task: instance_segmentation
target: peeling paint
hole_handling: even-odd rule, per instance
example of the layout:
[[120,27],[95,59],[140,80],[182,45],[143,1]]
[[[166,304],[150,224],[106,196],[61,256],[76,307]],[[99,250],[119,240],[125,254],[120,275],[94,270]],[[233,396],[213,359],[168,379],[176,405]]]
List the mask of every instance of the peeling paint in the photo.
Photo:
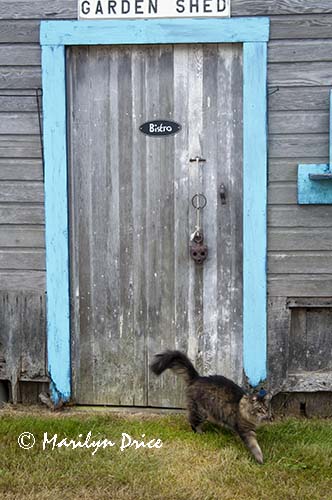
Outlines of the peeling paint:
[[70,394],[66,394],[62,393],[58,390],[56,385],[52,378],[51,374],[49,374],[50,380],[50,392],[51,400],[54,405],[54,409],[60,408],[65,403],[69,401],[70,399]]

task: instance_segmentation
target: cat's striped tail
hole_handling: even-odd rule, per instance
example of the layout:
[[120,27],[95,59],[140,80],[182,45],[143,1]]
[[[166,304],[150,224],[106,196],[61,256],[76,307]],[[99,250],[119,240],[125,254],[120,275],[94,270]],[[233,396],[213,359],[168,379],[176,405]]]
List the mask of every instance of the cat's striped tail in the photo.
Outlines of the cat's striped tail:
[[189,383],[196,378],[200,376],[197,371],[187,356],[183,353],[179,351],[174,351],[169,350],[156,355],[153,361],[150,366],[151,370],[158,376],[162,374],[166,369],[170,369],[176,373],[176,374],[183,375],[187,383]]

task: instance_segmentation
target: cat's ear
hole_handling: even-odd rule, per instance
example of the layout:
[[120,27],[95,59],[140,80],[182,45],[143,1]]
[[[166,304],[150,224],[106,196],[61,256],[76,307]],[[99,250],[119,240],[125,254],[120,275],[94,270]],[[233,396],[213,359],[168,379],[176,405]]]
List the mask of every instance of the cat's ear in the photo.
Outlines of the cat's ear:
[[264,396],[263,399],[263,400],[265,403],[269,403],[271,400],[273,396],[272,394],[267,392]]
[[269,404],[273,396],[271,393],[267,393],[262,396],[258,395],[257,398],[257,399],[265,404]]

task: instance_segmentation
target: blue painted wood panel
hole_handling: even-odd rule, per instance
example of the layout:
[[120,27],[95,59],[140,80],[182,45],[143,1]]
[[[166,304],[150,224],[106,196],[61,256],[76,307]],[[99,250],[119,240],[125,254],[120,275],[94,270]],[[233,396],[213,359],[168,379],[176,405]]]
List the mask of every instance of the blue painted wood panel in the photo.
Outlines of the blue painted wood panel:
[[67,400],[70,396],[70,339],[69,316],[69,273],[68,240],[67,175],[66,126],[65,54],[63,46],[44,46],[42,51],[43,87],[44,148],[45,156],[45,206],[46,228],[47,310],[47,328],[48,366],[51,383],[52,399],[56,404],[60,399]]
[[244,110],[243,114],[244,142],[243,190],[244,194],[243,220],[244,228],[243,243],[244,247],[243,276],[243,292],[244,296],[243,313],[244,342],[243,346],[244,356],[244,370],[251,384],[255,386],[266,378],[267,312],[266,258],[267,246],[266,242],[267,226],[267,122],[266,118],[267,66],[267,47],[265,43],[245,43],[243,55],[244,73]]
[[325,174],[330,172],[329,165],[327,164],[311,164],[303,165],[304,164],[298,166],[298,204],[332,204],[332,179],[320,180],[311,180],[309,177],[310,174]]
[[148,44],[179,43],[194,43],[247,42],[267,41],[269,37],[269,18],[248,18],[216,19],[156,19],[124,21],[45,21],[41,23],[41,32],[40,39],[42,45],[69,45],[122,44]]
[[[332,91],[330,91],[330,116],[329,123],[330,127],[329,144],[329,164],[316,164],[298,165],[298,204],[332,204]],[[325,179],[310,177],[313,176],[322,176],[326,176]]]

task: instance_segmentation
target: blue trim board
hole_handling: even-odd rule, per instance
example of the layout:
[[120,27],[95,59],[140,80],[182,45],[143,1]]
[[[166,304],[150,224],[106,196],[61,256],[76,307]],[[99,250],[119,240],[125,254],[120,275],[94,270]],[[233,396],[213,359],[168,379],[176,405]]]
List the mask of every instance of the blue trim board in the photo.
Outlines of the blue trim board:
[[267,248],[267,187],[267,114],[266,110],[267,94],[267,43],[244,43],[243,55],[244,89],[243,129],[244,139],[243,190],[244,194],[243,207],[243,246],[244,250],[243,265],[243,328],[244,332],[243,345],[244,370],[251,384],[255,386],[266,378],[267,334],[267,287],[266,270]]
[[43,103],[43,118],[45,165],[45,206],[46,228],[46,252],[47,314],[48,367],[51,380],[52,399],[56,405],[60,399],[67,400],[70,396],[70,349],[69,272],[68,225],[66,126],[66,97],[65,74],[65,50],[63,46],[48,46],[43,48],[42,53]]
[[192,19],[113,21],[41,21],[44,134],[46,230],[47,292],[47,335],[49,372],[51,377],[52,400],[56,403],[60,400],[67,401],[71,395],[70,320],[68,213],[67,174],[66,86],[65,65],[65,45],[116,44],[206,43],[211,42],[223,43],[236,42],[243,43],[244,73],[244,98],[243,121],[244,144],[243,148],[244,162],[243,227],[244,231],[243,248],[243,290],[244,296],[243,317],[243,357],[245,373],[251,385],[255,386],[266,378],[267,327],[266,304],[266,262],[267,138],[267,97],[266,93],[267,57],[267,42],[269,35],[269,18],[238,18],[234,19]]
[[259,42],[269,41],[269,18],[240,18],[224,19],[208,18],[206,19],[165,19],[90,21],[42,21],[41,26],[41,32],[40,37],[41,45],[71,45],[122,44],[204,43]]
[[330,127],[329,138],[329,164],[298,165],[298,204],[332,204],[332,92],[331,90],[329,95],[330,103],[330,116],[329,123]]

